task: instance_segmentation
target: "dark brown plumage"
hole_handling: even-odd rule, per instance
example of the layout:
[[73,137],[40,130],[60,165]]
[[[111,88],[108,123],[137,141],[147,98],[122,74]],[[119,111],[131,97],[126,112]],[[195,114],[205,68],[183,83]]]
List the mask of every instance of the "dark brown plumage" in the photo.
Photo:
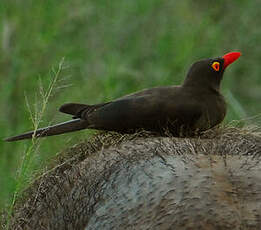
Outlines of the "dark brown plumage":
[[220,92],[220,83],[222,79],[225,68],[239,57],[241,53],[233,52],[218,58],[201,60],[193,64],[190,69],[183,84],[180,86],[157,87],[140,91],[120,98],[110,102],[100,104],[90,105],[72,103],[64,104],[60,109],[61,112],[73,115],[73,120],[67,122],[33,131],[5,139],[8,141],[14,141],[31,138],[33,135],[39,137],[55,135],[87,128],[94,129],[116,131],[125,133],[134,131],[138,129],[144,129],[150,131],[162,132],[166,129],[176,136],[184,135],[188,136],[193,135],[198,132],[206,130],[220,123],[224,119],[226,112],[226,104],[224,99]]

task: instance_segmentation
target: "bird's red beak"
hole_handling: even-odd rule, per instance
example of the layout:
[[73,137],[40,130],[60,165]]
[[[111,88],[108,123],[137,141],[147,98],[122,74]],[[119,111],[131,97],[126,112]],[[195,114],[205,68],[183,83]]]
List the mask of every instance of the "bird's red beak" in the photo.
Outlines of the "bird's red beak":
[[239,58],[241,55],[241,53],[239,52],[231,52],[226,54],[222,57],[224,60],[224,69],[229,65]]

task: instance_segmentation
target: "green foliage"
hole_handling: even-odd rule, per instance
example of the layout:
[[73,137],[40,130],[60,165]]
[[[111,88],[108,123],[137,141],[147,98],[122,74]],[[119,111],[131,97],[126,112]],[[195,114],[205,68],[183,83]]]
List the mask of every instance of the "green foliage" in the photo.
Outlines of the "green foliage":
[[[137,0],[127,1],[117,0],[111,1],[99,0],[95,1],[83,0],[64,1],[52,0],[29,0],[19,1],[1,0],[0,12],[0,120],[1,138],[22,132],[33,128],[26,105],[25,94],[30,104],[34,103],[35,95],[39,89],[39,76],[41,77],[43,86],[47,87],[54,75],[49,73],[53,67],[57,67],[62,58],[65,58],[64,68],[61,73],[63,81],[58,84],[61,88],[55,88],[54,93],[49,99],[45,115],[41,121],[41,126],[67,119],[64,115],[57,114],[57,108],[62,104],[68,102],[93,103],[109,100],[128,93],[144,88],[159,85],[180,84],[189,67],[196,59],[220,56],[230,51],[241,51],[243,56],[228,69],[224,77],[223,88],[226,93],[229,106],[227,121],[260,114],[261,108],[260,100],[261,96],[261,69],[259,63],[261,59],[261,48],[260,43],[261,31],[258,18],[260,7],[259,0],[221,1],[192,0],[182,1]],[[0,141],[0,208],[11,202],[17,183],[17,169],[23,159],[24,151],[31,142],[5,143]],[[39,154],[33,160],[31,169],[33,172],[48,164],[48,160],[59,151],[87,136],[89,131],[78,132],[78,133],[55,137],[43,141],[39,149]]]

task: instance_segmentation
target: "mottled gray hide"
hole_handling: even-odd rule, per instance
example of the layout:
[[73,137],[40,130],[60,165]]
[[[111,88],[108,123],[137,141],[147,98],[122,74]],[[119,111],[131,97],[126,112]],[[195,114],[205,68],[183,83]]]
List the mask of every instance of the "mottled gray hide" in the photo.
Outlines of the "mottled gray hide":
[[261,149],[261,135],[235,129],[225,129],[199,138],[188,138],[158,137],[140,134],[123,136],[117,135],[98,136],[92,142],[79,144],[67,151],[67,155],[56,169],[41,178],[28,192],[30,196],[21,204],[17,205],[12,224],[13,229],[64,229],[83,229],[87,230],[96,229],[102,230],[113,229],[141,229],[161,229],[257,229],[261,229],[261,165],[260,161]]

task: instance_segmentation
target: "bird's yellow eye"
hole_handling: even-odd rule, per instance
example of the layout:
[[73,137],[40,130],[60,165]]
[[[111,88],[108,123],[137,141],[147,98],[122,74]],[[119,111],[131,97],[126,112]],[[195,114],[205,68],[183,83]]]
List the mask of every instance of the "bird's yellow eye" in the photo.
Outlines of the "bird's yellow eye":
[[213,62],[211,66],[212,66],[212,67],[215,71],[219,71],[220,67],[220,63],[218,62]]

